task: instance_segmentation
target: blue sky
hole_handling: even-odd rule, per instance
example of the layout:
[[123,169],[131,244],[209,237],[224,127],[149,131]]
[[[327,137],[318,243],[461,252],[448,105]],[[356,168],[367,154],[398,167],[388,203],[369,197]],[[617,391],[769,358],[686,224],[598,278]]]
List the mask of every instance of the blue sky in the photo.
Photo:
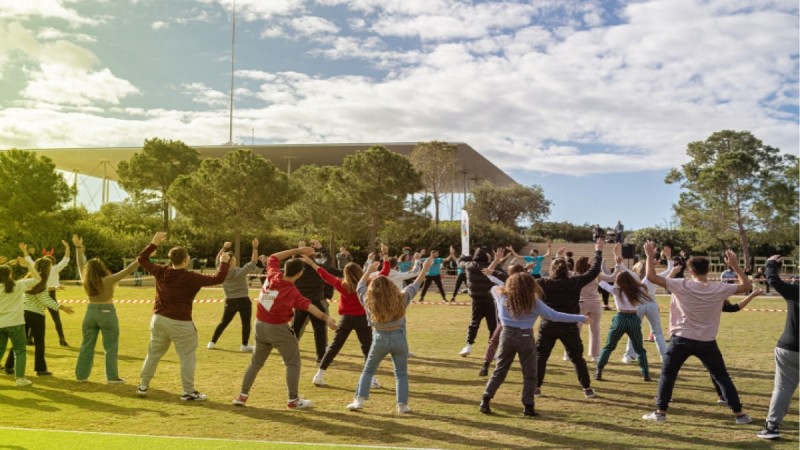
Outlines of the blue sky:
[[[236,105],[234,140],[249,143],[253,129],[256,143],[372,142],[446,140],[466,142],[524,184],[540,184],[554,204],[550,220],[612,224],[619,218],[630,228],[667,224],[672,218],[671,204],[677,201],[679,188],[662,184],[667,170],[684,162],[686,144],[722,129],[750,130],[765,143],[798,154],[798,3],[793,0],[640,0],[636,1],[296,0],[238,0],[237,4]],[[0,148],[27,148],[140,145],[148,136],[181,139],[191,145],[227,142],[231,0],[38,0],[34,1],[0,0]]]

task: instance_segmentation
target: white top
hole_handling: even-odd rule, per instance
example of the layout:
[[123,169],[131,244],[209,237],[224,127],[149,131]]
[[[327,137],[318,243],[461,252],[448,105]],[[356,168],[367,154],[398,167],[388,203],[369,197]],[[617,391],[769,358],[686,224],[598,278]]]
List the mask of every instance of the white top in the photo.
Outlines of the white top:
[[32,278],[27,279],[17,280],[11,293],[6,293],[4,285],[0,284],[0,328],[16,326],[25,324],[24,313],[24,303],[23,298],[24,292],[30,289],[39,282]]
[[71,258],[64,256],[60,262],[52,267],[49,274],[46,285],[48,289],[53,289],[57,288],[60,284],[60,276],[59,274],[68,264]]
[[[624,264],[619,264],[617,267],[625,270],[631,274],[635,279],[644,285],[647,289],[650,300],[655,301],[656,299],[656,291],[657,285],[653,284],[645,277],[645,280],[640,280],[638,274],[625,266]],[[667,269],[657,274],[660,277],[665,278],[669,275],[673,268],[673,262],[671,258],[667,261]]]
[[599,284],[600,288],[601,288],[614,295],[614,300],[616,307],[618,311],[636,311],[637,307],[632,305],[631,303],[624,293],[617,287],[611,285],[605,281],[601,281]]

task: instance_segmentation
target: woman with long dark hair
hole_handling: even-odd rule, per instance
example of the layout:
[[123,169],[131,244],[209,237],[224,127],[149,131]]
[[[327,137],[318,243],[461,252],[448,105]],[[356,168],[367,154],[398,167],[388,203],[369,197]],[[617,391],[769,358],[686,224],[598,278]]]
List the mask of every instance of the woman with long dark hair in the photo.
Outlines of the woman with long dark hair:
[[617,272],[614,286],[604,281],[600,281],[600,287],[613,294],[617,313],[612,319],[606,343],[602,350],[595,375],[595,380],[602,380],[602,372],[618,342],[624,334],[628,335],[637,354],[642,377],[646,381],[650,381],[647,357],[643,344],[641,329],[641,319],[636,312],[638,307],[648,295],[646,287],[636,280],[630,272],[623,270]]

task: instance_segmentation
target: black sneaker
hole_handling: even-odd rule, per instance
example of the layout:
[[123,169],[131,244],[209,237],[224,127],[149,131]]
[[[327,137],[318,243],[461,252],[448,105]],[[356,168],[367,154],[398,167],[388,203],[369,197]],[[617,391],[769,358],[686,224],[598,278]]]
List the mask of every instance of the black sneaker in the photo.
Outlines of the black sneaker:
[[484,395],[480,404],[479,409],[481,413],[486,414],[491,414],[490,401],[491,400],[488,396]]
[[14,374],[14,368],[12,367],[4,367],[4,370],[6,374],[10,374],[8,375]]
[[479,372],[479,376],[486,377],[484,376],[488,376],[488,371],[489,365],[488,363],[484,363],[482,366],[482,367]]
[[529,417],[534,417],[539,415],[535,410],[533,405],[525,405],[523,415]]
[[183,393],[180,398],[183,401],[202,401],[207,400],[207,396],[197,391],[193,391],[192,393]]
[[771,427],[768,425],[757,434],[758,439],[759,438],[772,440],[781,438],[780,437],[779,427]]
[[594,380],[602,381],[602,370],[598,369],[595,373],[594,376]]

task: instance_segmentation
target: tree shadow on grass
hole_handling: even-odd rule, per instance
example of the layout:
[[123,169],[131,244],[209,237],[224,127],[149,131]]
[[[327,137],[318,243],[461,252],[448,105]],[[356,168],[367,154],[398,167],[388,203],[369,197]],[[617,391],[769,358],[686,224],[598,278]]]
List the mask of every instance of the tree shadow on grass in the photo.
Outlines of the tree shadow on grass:
[[[58,385],[64,381],[54,378],[49,378],[45,381],[39,381],[31,387],[24,388],[27,392],[40,398],[27,398],[21,401],[17,400],[13,401],[13,407],[28,408],[46,412],[57,412],[61,411],[57,404],[63,404],[95,412],[99,412],[126,417],[134,416],[143,413],[154,413],[163,417],[168,414],[161,411],[141,408],[139,404],[128,407],[123,406],[119,403],[109,403],[95,400],[91,398],[79,396],[63,390],[63,385]],[[119,385],[101,385],[93,383],[100,388],[93,392],[118,393]],[[37,389],[37,384],[44,387],[49,389]],[[2,393],[3,389],[0,389],[0,398],[4,397]]]

